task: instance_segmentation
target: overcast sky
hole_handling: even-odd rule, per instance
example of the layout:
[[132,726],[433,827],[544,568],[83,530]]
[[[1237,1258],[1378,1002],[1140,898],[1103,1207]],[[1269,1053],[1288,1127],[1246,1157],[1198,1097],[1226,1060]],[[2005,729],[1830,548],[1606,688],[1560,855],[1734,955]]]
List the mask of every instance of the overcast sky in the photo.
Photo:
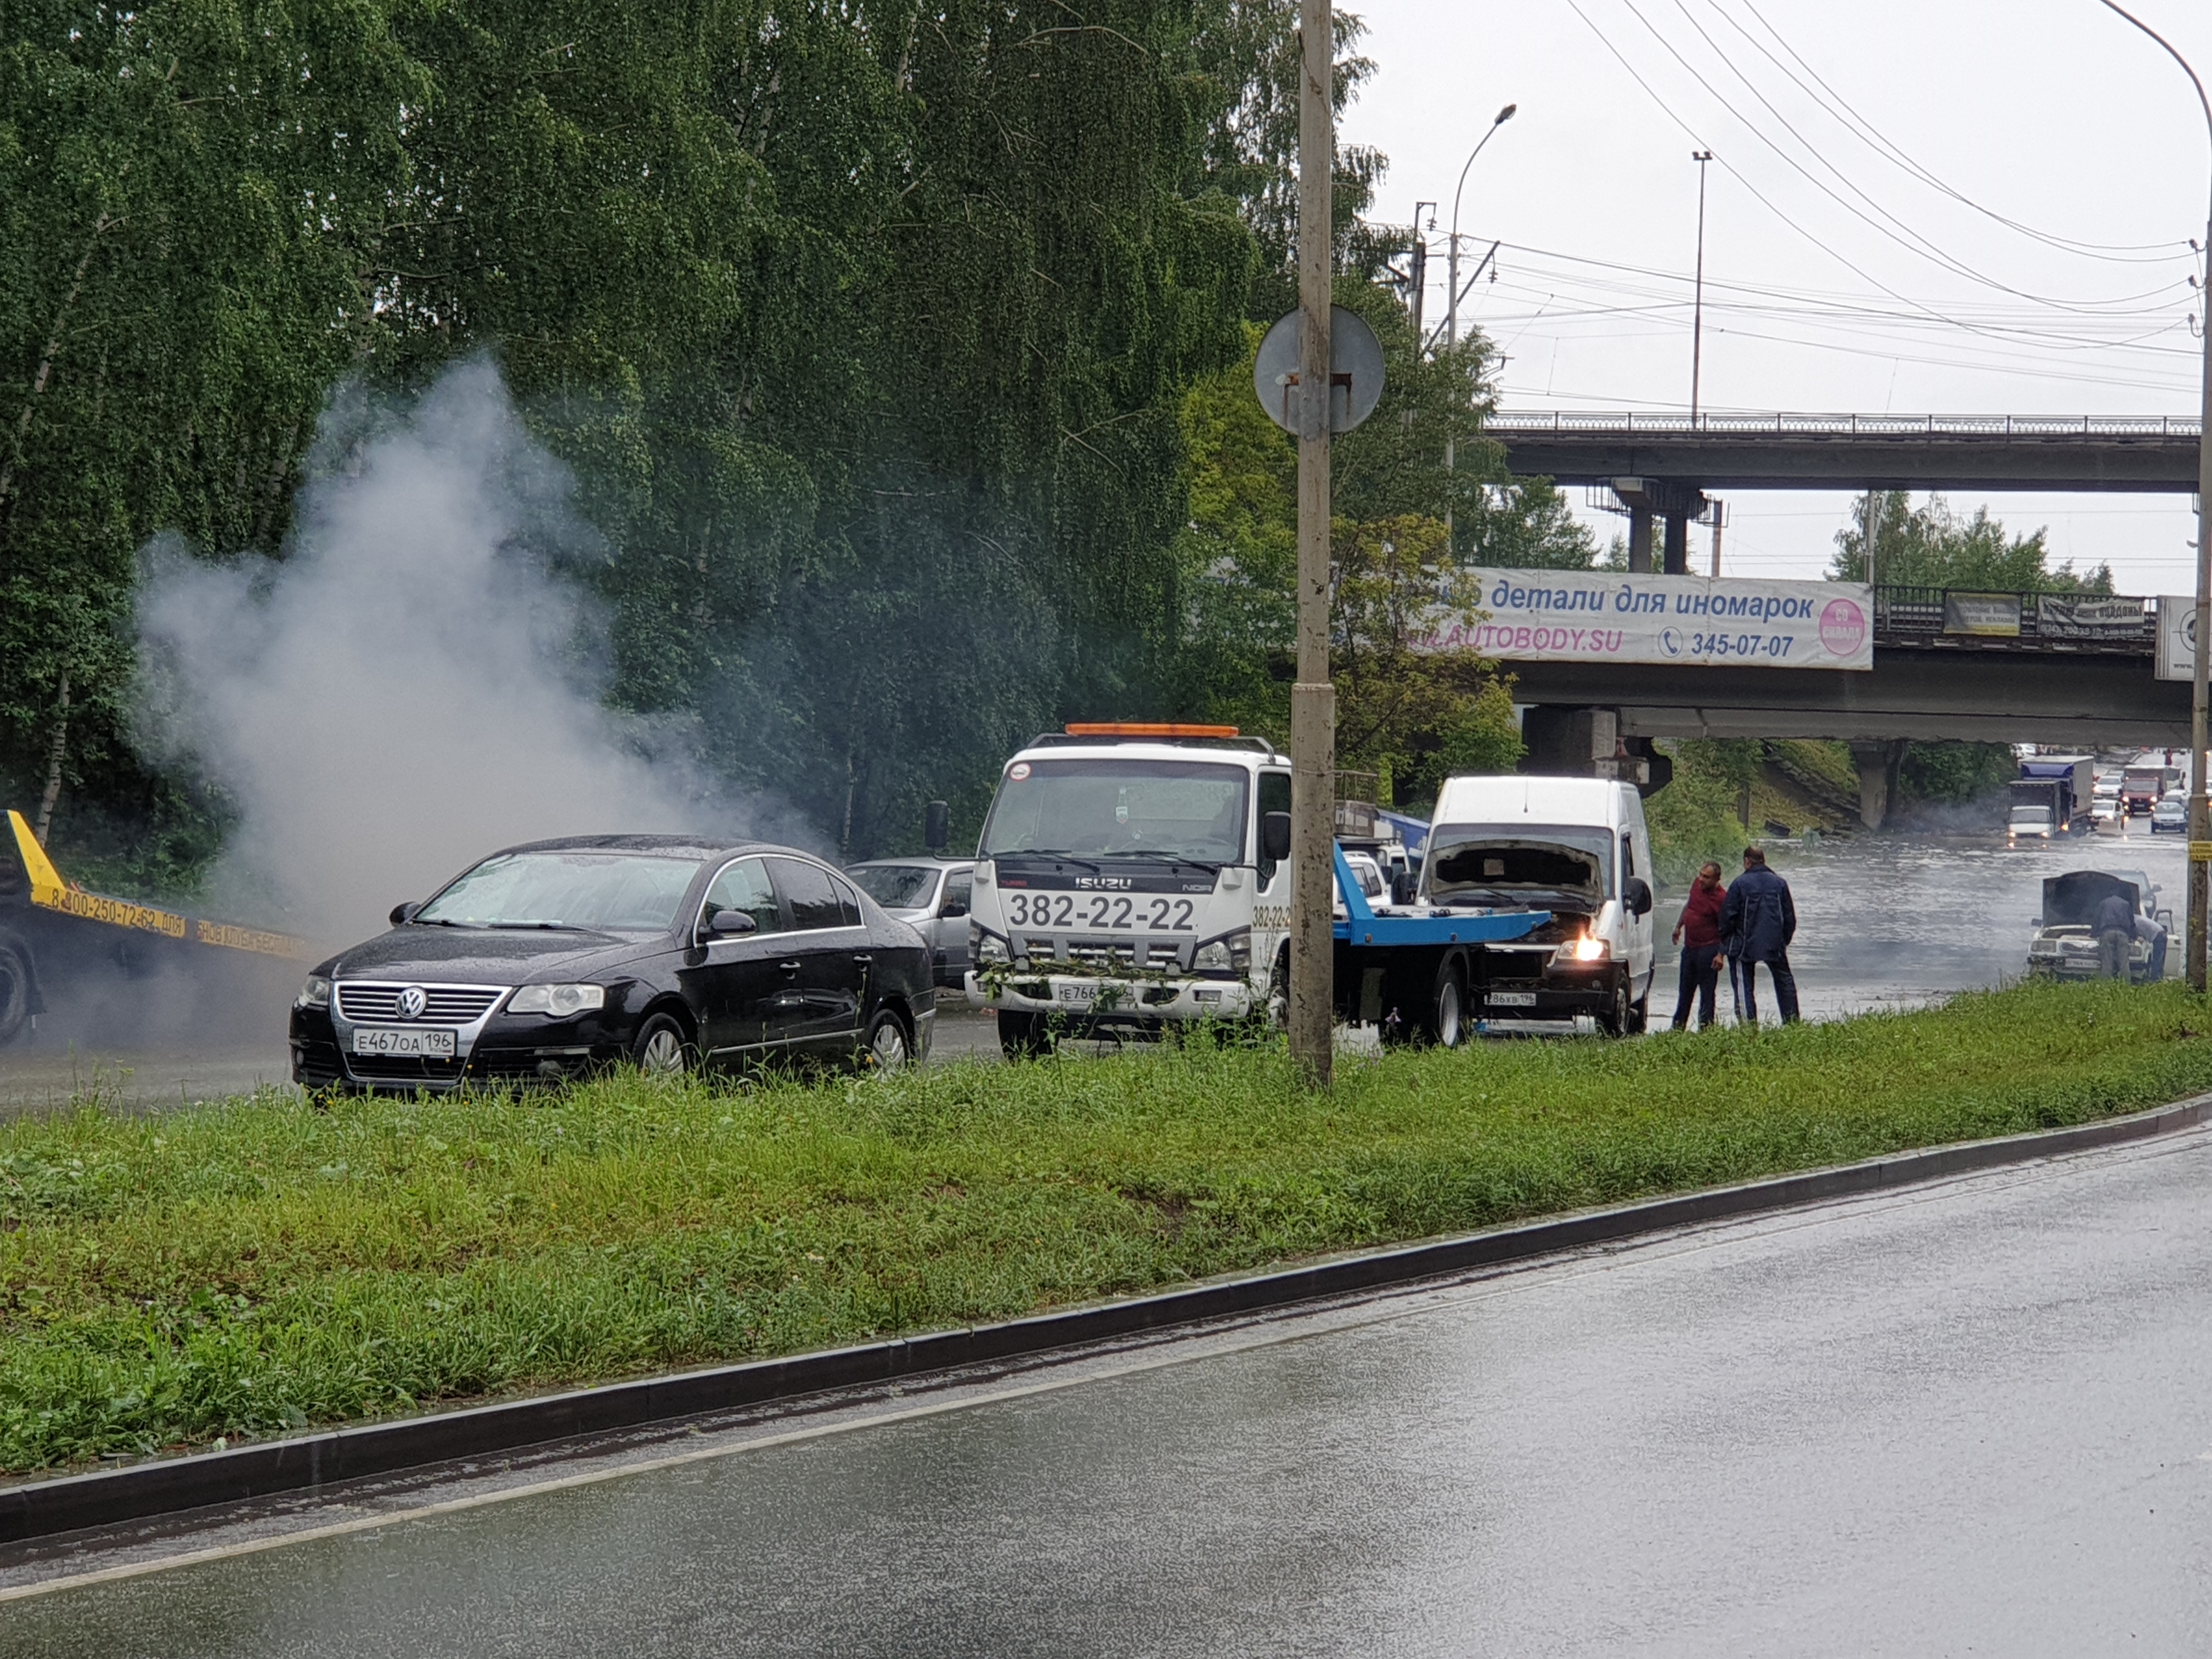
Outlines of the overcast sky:
[[[1465,273],[1497,240],[1498,279],[1478,283],[1461,311],[1504,347],[1506,410],[1680,410],[1688,407],[1698,175],[1692,149],[1708,149],[1702,404],[1705,410],[2195,416],[2201,362],[2188,238],[2204,238],[2212,143],[2188,79],[2154,45],[2095,0],[1352,0],[1379,70],[1344,124],[1343,139],[1382,148],[1391,163],[1374,216],[1410,223],[1417,200],[1437,199],[1427,315],[1440,318],[1453,190],[1469,151],[1505,102],[1519,107],[1468,173],[1460,213]],[[2186,592],[2196,526],[2188,496],[2004,495],[1985,499],[2010,530],[2047,526],[2057,558],[2112,565],[2121,592]],[[1730,501],[1724,574],[1813,577],[1825,569],[1848,496],[1739,492]],[[2212,79],[2212,0],[2139,0],[2130,6]],[[1626,521],[1585,511],[1606,538]]]

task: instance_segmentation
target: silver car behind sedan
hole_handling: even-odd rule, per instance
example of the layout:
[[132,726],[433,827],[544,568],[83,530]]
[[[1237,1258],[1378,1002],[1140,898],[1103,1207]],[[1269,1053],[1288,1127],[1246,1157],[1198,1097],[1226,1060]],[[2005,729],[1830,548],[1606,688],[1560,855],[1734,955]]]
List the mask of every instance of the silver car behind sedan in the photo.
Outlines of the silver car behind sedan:
[[934,975],[939,986],[962,987],[969,964],[969,918],[975,860],[925,856],[872,860],[848,866],[847,875],[893,917],[916,928],[929,944]]

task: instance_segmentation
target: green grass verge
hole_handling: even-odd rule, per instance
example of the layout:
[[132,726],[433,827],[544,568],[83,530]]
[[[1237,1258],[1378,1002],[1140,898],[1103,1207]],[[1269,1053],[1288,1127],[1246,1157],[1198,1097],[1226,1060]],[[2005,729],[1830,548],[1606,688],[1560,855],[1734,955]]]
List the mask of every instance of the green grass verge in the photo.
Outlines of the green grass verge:
[[1302,1093],[1281,1051],[1188,1049],[999,1067],[965,1063],[896,1078],[732,1090],[619,1078],[557,1095],[341,1102],[327,1112],[273,1094],[155,1116],[113,1116],[94,1107],[0,1128],[0,1467],[15,1471],[410,1410],[422,1404],[799,1350],[1031,1311],[1327,1250],[1383,1243],[1927,1145],[2086,1121],[2212,1088],[2206,1010],[2181,989],[2029,985],[1907,1015],[1626,1043],[1559,1041],[1346,1060],[1332,1092]]

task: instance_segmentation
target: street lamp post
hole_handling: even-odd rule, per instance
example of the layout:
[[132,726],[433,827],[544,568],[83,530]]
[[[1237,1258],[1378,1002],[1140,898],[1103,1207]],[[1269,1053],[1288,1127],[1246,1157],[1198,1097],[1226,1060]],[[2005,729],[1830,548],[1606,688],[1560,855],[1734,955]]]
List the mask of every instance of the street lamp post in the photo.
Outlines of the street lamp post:
[[[2203,343],[2195,604],[2195,641],[2192,689],[2191,765],[2185,963],[2190,987],[2201,994],[2207,987],[2208,864],[2212,864],[2212,812],[2208,812],[2208,708],[2212,702],[2212,535],[2208,535],[2208,519],[2212,519],[2212,284],[2200,289]],[[2188,74],[2204,113],[2209,137],[2212,137],[2212,100],[2191,65],[2169,41],[2113,0],[2101,2],[2160,46]],[[2206,249],[2212,258],[2212,190],[2208,191]]]
[[1699,173],[1696,270],[1694,283],[1692,377],[1690,411],[1693,428],[1697,424],[1699,412],[1702,325],[1702,281],[1705,237],[1706,166],[1714,158],[1711,151],[1701,149],[1692,152],[1692,159],[1698,164]]
[[1455,192],[1452,226],[1448,250],[1446,341],[1448,349],[1456,343],[1456,310],[1459,296],[1457,276],[1460,239],[1459,222],[1461,197],[1466,179],[1474,161],[1499,127],[1515,115],[1518,104],[1509,103],[1499,111],[1490,129],[1486,131],[1464,164]]

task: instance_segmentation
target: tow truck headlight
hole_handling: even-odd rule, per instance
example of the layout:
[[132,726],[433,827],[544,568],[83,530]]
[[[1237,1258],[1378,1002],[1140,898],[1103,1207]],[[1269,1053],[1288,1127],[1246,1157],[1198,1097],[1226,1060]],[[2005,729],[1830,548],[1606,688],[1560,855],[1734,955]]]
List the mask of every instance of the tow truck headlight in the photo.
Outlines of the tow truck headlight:
[[984,932],[978,925],[970,924],[970,957],[980,964],[1004,964],[1009,963],[1010,956],[1006,941],[995,935]]
[[1195,972],[1246,974],[1250,967],[1251,936],[1249,928],[1199,945],[1192,963]]
[[326,1009],[331,1006],[331,981],[328,977],[310,975],[295,996],[295,1007],[303,1009]]
[[1586,933],[1573,942],[1571,950],[1571,959],[1577,963],[1595,963],[1608,960],[1611,953],[1609,942]]
[[526,986],[518,990],[508,1004],[509,1013],[540,1013],[559,1018],[605,1007],[605,988],[596,984],[550,984]]

